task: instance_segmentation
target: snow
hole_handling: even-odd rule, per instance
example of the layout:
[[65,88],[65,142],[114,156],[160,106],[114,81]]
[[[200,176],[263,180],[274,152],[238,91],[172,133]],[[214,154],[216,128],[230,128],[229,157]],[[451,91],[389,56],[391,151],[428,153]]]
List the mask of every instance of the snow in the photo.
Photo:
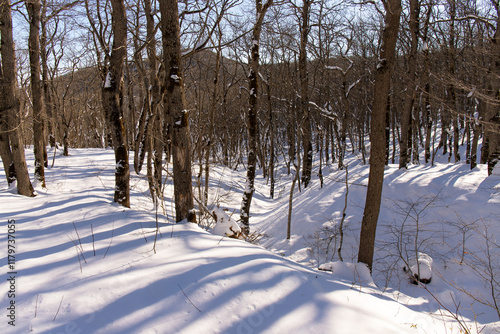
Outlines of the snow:
[[[411,166],[405,172],[390,164],[387,168],[377,238],[373,276],[363,264],[356,264],[357,241],[366,191],[368,169],[354,157],[349,157],[349,190],[342,263],[332,251],[327,255],[313,251],[322,241],[310,237],[317,229],[338,226],[344,204],[345,172],[327,164],[324,169],[324,187],[320,189],[318,180],[313,178],[309,187],[293,195],[292,238],[285,240],[289,190],[293,175],[287,175],[285,166],[276,169],[276,199],[269,199],[269,186],[258,171],[251,211],[250,229],[265,234],[259,245],[217,235],[188,222],[173,224],[172,182],[169,177],[165,186],[165,202],[158,212],[159,234],[153,251],[157,222],[153,203],[149,197],[146,175],[131,174],[131,209],[114,204],[114,150],[94,149],[72,149],[69,157],[57,155],[54,167],[45,169],[47,188],[36,187],[37,197],[27,198],[15,194],[8,188],[4,170],[0,165],[0,213],[2,236],[7,234],[6,221],[16,221],[16,299],[8,298],[7,237],[0,238],[0,248],[3,252],[0,308],[4,310],[0,326],[3,333],[221,333],[459,333],[459,325],[422,287],[409,284],[397,251],[405,255],[416,254],[413,246],[416,239],[421,252],[433,257],[433,280],[426,288],[440,299],[444,306],[453,311],[460,305],[460,315],[473,332],[494,333],[500,328],[496,311],[473,300],[460,289],[488,298],[488,289],[475,270],[481,269],[479,261],[485,259],[485,234],[498,241],[500,208],[500,175],[486,176],[486,166],[480,165],[471,172],[467,165],[442,163],[447,157],[437,157],[435,166]],[[215,230],[237,225],[224,211],[238,208],[245,186],[245,170],[213,166],[209,202],[218,202],[221,208],[212,210],[224,218]],[[15,299],[16,327],[7,325],[7,306]],[[33,178],[33,153],[27,149],[27,161]],[[464,264],[460,264],[463,234],[466,238]],[[417,225],[422,231],[417,237],[413,231]],[[315,269],[321,265],[332,272]]]
[[108,71],[106,77],[104,85],[104,88],[111,88],[112,86],[112,75],[110,71]]
[[227,215],[225,211],[219,208],[215,207],[212,211],[212,215],[216,221],[214,226],[210,230],[212,234],[223,236],[234,237],[238,238],[241,233],[241,229],[238,224]]
[[338,66],[334,66],[326,65],[325,67],[326,69],[337,70],[341,72],[341,73],[345,73],[343,69],[342,68]]
[[495,175],[500,176],[500,162],[497,162],[497,163],[494,167],[492,171],[492,174]]
[[405,268],[406,272],[411,276],[412,283],[416,280],[423,282],[423,283],[430,282],[432,278],[432,267],[433,259],[428,255],[422,252],[418,252],[418,256],[410,260],[408,264],[409,268]]
[[423,51],[427,51],[429,50],[429,46],[427,41],[424,41],[422,49]]

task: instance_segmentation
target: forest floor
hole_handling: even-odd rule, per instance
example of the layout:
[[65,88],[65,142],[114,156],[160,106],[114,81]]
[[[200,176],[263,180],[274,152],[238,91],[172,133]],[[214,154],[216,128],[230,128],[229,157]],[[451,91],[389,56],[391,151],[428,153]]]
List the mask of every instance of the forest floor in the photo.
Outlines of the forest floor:
[[[338,170],[334,164],[323,166],[324,183],[322,188],[316,173],[310,186],[294,193],[290,240],[286,239],[289,197],[292,175],[283,167],[276,171],[276,198],[270,199],[268,181],[258,174],[251,212],[251,230],[260,236],[258,245],[213,234],[207,220],[201,220],[205,228],[189,223],[173,224],[172,179],[166,178],[164,204],[156,211],[148,193],[146,175],[131,173],[131,209],[113,204],[114,174],[114,151],[99,149],[72,149],[68,157],[56,155],[54,167],[46,169],[47,189],[35,184],[38,195],[33,198],[23,198],[7,187],[4,170],[0,166],[0,255],[1,259],[0,304],[2,310],[1,333],[384,333],[463,333],[464,329],[487,334],[500,332],[499,313],[494,303],[500,300],[500,175],[486,176],[486,167],[481,165],[471,171],[464,163],[449,164],[446,157],[437,157],[435,166],[417,165],[403,171],[392,165],[387,166],[377,237],[372,279],[366,267],[356,263],[360,225],[362,218],[369,167],[354,156],[348,157],[347,196],[346,202],[346,170]],[[245,181],[245,170],[212,166],[209,207],[217,205],[237,220]],[[429,284],[412,285],[403,268],[420,252],[433,258],[433,277]],[[341,255],[344,262],[339,262],[340,228],[344,206],[345,212]],[[33,166],[33,154],[27,150],[28,165]]]

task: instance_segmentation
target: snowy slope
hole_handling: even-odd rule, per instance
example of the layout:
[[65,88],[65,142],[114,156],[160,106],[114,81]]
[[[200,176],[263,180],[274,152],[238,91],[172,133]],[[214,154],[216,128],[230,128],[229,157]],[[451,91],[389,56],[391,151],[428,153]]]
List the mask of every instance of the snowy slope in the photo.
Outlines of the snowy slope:
[[[213,235],[194,224],[171,224],[172,204],[166,200],[164,213],[158,215],[159,232],[154,253],[156,217],[153,205],[148,197],[145,176],[132,175],[131,185],[132,191],[131,210],[112,204],[114,181],[113,174],[114,158],[111,150],[73,149],[70,157],[57,156],[54,168],[46,170],[47,190],[37,187],[38,197],[26,199],[7,188],[3,168],[0,172],[0,214],[2,237],[0,241],[2,273],[0,291],[9,291],[7,259],[7,221],[15,219],[15,299],[3,292],[0,296],[0,305],[3,312],[0,328],[1,333],[333,333],[459,333],[454,319],[435,317],[431,313],[440,313],[420,288],[402,284],[400,291],[377,288],[364,267],[350,263],[336,263],[334,273],[320,271],[306,265],[314,261],[308,252],[303,236],[311,233],[325,221],[337,219],[343,200],[341,172],[331,172],[323,190],[315,186],[295,196],[292,242],[284,241],[284,201],[287,197],[286,185],[281,198],[269,200],[264,180],[260,180],[252,209],[255,213],[251,220],[270,237],[262,239],[263,245],[281,252],[284,256],[246,242]],[[454,200],[464,199],[459,206],[467,210],[476,205],[498,208],[498,192],[490,190],[499,179],[462,179],[467,171],[458,165],[450,178],[439,166],[434,169],[442,182],[456,186]],[[244,174],[221,168],[214,171],[213,181],[221,187],[213,189],[212,198],[228,208],[238,205]],[[429,190],[416,174],[404,175],[393,168],[388,171],[388,187],[397,193],[398,184],[417,182],[416,192],[426,194]],[[355,246],[355,220],[363,210],[352,202],[348,212],[352,231],[347,233],[344,260],[351,261]],[[353,182],[366,182],[366,166],[352,167]],[[7,307],[11,300],[16,302],[16,327],[8,326]],[[352,199],[360,200],[365,187],[352,185]],[[473,190],[490,194],[489,202],[482,203],[487,196],[472,197]],[[494,321],[491,310],[484,308],[488,315],[482,323]],[[489,209],[491,216],[499,217],[497,209]],[[167,197],[171,198],[172,185],[167,185]],[[30,166],[33,160],[31,153],[27,151]],[[439,279],[435,286],[444,288]],[[482,333],[494,333],[490,328]],[[443,206],[438,208],[445,217]]]
[[[381,210],[377,232],[373,274],[377,286],[382,290],[392,294],[393,298],[413,309],[449,319],[447,309],[470,326],[472,332],[483,330],[482,325],[498,321],[500,316],[495,308],[492,293],[500,301],[500,247],[497,242],[500,238],[500,175],[487,176],[486,165],[479,165],[473,170],[462,162],[454,164],[447,162],[447,156],[437,156],[435,165],[412,165],[406,170],[400,170],[397,165],[390,165],[386,168]],[[272,201],[269,195],[269,182],[260,174],[257,179],[252,211],[251,225],[253,229],[266,235],[260,241],[263,246],[309,267],[318,268],[321,264],[339,260],[337,249],[341,243],[337,228],[340,223],[345,203],[345,170],[338,170],[335,165],[327,165],[323,167],[324,185],[321,189],[318,178],[314,178],[311,186],[299,192],[296,186],[293,200],[292,235],[290,240],[286,240],[289,194],[293,173],[288,175],[285,167],[277,171],[276,196]],[[348,160],[348,191],[342,257],[346,262],[356,262],[359,236],[368,180],[368,167],[361,164],[358,158],[350,156]],[[409,284],[408,274],[403,270],[420,252],[430,255],[433,259],[433,280],[426,288]],[[240,171],[235,172],[221,167],[213,183],[219,185],[223,179],[223,188],[241,191],[241,186],[244,182],[244,174]],[[213,197],[212,201],[219,202],[231,210],[237,210],[240,199],[228,193]],[[328,234],[324,231],[336,232],[337,236],[332,240],[324,240]],[[491,325],[499,331],[498,323]],[[318,163],[314,170],[318,174]],[[487,266],[491,259],[491,269]],[[490,248],[485,247],[488,241]]]

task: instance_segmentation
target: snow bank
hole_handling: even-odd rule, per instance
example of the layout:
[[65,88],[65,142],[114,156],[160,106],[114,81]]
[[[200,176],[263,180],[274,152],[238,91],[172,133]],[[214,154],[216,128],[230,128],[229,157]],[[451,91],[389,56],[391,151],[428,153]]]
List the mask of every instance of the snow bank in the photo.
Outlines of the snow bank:
[[335,276],[337,278],[344,280],[348,280],[358,284],[361,286],[366,286],[370,285],[375,286],[369,270],[365,264],[361,263],[351,263],[347,262],[335,261],[336,262],[331,262],[320,265],[319,269],[325,271],[331,271]]
[[241,230],[238,224],[227,215],[225,211],[217,207],[212,210],[212,215],[216,221],[215,226],[211,230],[212,233],[217,235],[226,236],[234,238],[241,238]]

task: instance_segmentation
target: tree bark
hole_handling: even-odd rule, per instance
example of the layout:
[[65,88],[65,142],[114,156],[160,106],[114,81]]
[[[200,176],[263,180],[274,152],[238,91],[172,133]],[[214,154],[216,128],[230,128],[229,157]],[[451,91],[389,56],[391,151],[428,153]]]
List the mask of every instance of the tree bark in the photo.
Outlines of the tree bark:
[[485,101],[485,108],[484,119],[486,122],[484,125],[484,135],[481,161],[488,163],[488,175],[491,175],[495,166],[500,159],[500,107],[499,109],[500,96],[499,92],[500,88],[500,78],[498,77],[500,73],[500,6],[496,2],[495,7],[497,16],[496,19],[496,28],[494,36],[491,40],[492,64],[491,73],[488,82],[488,93],[492,101],[489,100]]
[[214,140],[215,114],[218,102],[219,90],[218,92],[220,66],[221,60],[221,50],[219,47],[216,52],[216,56],[214,78],[214,85],[212,97],[210,104],[207,134],[207,141],[205,151],[205,166],[204,170],[205,174],[204,181],[205,181],[203,197],[203,203],[205,207],[208,207],[209,186],[210,166],[210,156],[212,152],[212,145]]
[[432,113],[430,102],[430,77],[431,73],[430,71],[429,56],[428,33],[432,11],[433,5],[432,0],[428,5],[425,22],[424,23],[422,40],[423,44],[424,70],[424,76],[425,80],[424,87],[424,99],[425,107],[424,118],[425,130],[424,159],[425,163],[429,163],[431,156],[431,147],[430,147],[432,131],[432,125],[433,121],[431,111]]
[[[455,163],[460,160],[459,145],[459,138],[458,119],[456,103],[456,91],[454,83],[449,83],[446,88],[447,92],[446,96],[448,101],[448,105],[450,109],[451,119],[451,124],[453,127],[453,136],[451,139],[451,133],[449,133],[450,148],[453,152],[454,159]],[[455,40],[456,31],[455,27],[456,9],[456,0],[448,0],[450,9],[449,38],[448,59],[448,70],[451,78],[455,77],[456,67],[455,59],[456,55]],[[451,151],[450,152],[450,159],[451,157]]]
[[313,153],[312,140],[312,133],[309,106],[308,84],[307,61],[307,46],[309,30],[310,30],[309,24],[310,8],[311,0],[303,0],[303,4],[301,14],[301,34],[299,54],[299,67],[300,89],[301,95],[300,99],[303,118],[301,122],[303,151],[302,182],[303,186],[307,187],[311,179]]
[[398,35],[400,15],[401,13],[401,0],[387,0],[384,4],[386,12],[385,17],[385,25],[382,34],[382,41],[380,55],[375,76],[375,84],[374,91],[377,92],[374,97],[370,136],[371,140],[370,163],[369,181],[361,229],[359,250],[358,255],[358,261],[366,264],[371,271],[372,267],[376,230],[380,207],[384,176],[385,156],[385,117],[387,98],[390,92],[391,77],[393,65],[395,61],[395,48]]
[[43,0],[42,3],[40,23],[41,30],[40,43],[40,52],[41,66],[42,84],[46,117],[49,143],[51,147],[55,147],[56,143],[55,132],[54,111],[54,106],[53,99],[49,85],[48,71],[47,48],[47,0]]
[[241,208],[241,215],[242,231],[244,235],[248,236],[250,232],[249,222],[250,208],[254,190],[254,183],[256,167],[257,114],[258,93],[259,61],[259,47],[261,31],[264,17],[267,10],[274,0],[268,0],[263,6],[261,0],[256,0],[256,21],[253,28],[252,35],[252,41],[249,80],[249,107],[247,115],[248,143],[248,161],[246,183]]
[[41,67],[40,62],[40,15],[41,5],[39,0],[26,0],[26,6],[30,21],[29,38],[28,42],[29,46],[29,52],[31,79],[32,108],[33,110],[33,138],[35,161],[35,179],[40,183],[42,187],[45,187],[45,176],[44,171],[46,156],[45,136],[44,132],[45,108],[43,98],[42,82],[40,76]]
[[408,58],[408,83],[405,96],[405,101],[401,123],[401,131],[400,154],[399,168],[407,168],[408,161],[410,160],[409,149],[411,147],[412,121],[412,113],[416,91],[416,72],[417,68],[416,63],[416,59],[418,48],[419,22],[419,16],[420,8],[418,0],[410,0],[410,19],[409,26],[411,38],[410,52]]
[[196,216],[193,210],[193,197],[192,182],[191,159],[191,142],[189,127],[189,113],[187,106],[185,95],[184,80],[181,57],[180,30],[178,12],[178,4],[176,0],[161,0],[160,3],[162,38],[163,44],[163,56],[164,68],[166,72],[165,83],[165,93],[164,97],[165,101],[165,120],[168,121],[171,129],[173,164],[174,190],[176,217],[176,221],[179,222],[185,219],[190,222],[196,222]]
[[115,155],[115,186],[114,201],[125,207],[130,207],[130,189],[129,182],[130,174],[129,170],[128,151],[124,126],[123,121],[123,110],[122,102],[124,79],[124,62],[126,58],[127,26],[125,6],[123,0],[111,0],[112,10],[112,19],[113,41],[111,54],[109,58],[109,65],[102,91],[102,102],[113,144]]
[[[20,104],[17,86],[15,49],[13,37],[12,26],[11,5],[9,0],[0,0],[0,8],[1,60],[0,83],[1,92],[0,96],[0,115],[2,138],[2,160],[8,161],[12,159],[8,169],[5,170],[12,182],[12,178],[15,177],[17,181],[17,189],[19,194],[26,196],[34,196],[35,194],[30,180],[24,153],[24,149],[20,127],[20,119],[19,112]],[[6,141],[10,145],[11,159],[3,151],[7,149]]]

